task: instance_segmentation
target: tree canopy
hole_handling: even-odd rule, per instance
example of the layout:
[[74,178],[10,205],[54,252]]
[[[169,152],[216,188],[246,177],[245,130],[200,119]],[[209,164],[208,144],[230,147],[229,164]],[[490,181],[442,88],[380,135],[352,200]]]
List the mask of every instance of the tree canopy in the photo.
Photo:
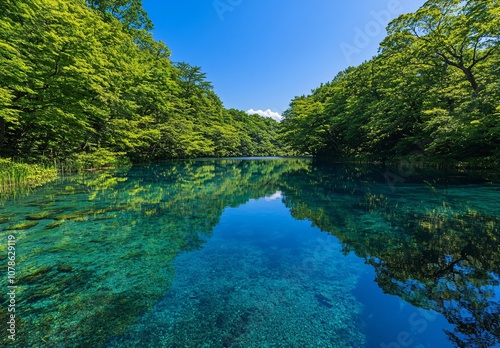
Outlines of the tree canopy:
[[400,16],[389,24],[387,36],[381,44],[378,55],[356,67],[350,67],[306,96],[299,96],[292,100],[281,124],[236,110],[226,109],[201,67],[170,60],[170,50],[163,42],[155,41],[149,31],[154,27],[140,0],[19,0],[3,0],[0,16],[0,157],[10,157],[30,162],[47,161],[91,162],[92,157],[118,157],[137,162],[171,158],[226,156],[305,154],[330,157],[342,160],[396,160],[406,156],[424,156],[428,159],[453,162],[470,161],[492,164],[500,159],[500,49],[500,7],[497,1],[487,0],[452,1],[429,0],[416,12]]
[[235,110],[226,110],[201,69],[184,62],[174,63],[170,60],[170,51],[164,43],[155,41],[149,31],[153,26],[139,0],[26,0],[16,1],[4,0],[0,17],[0,156],[36,162],[50,160],[81,162],[81,156],[85,157],[85,163],[93,153],[95,159],[120,156],[139,162],[161,159],[212,156],[276,155],[284,153],[284,147],[275,139],[279,123]]
[[382,43],[378,55],[357,67],[352,67],[340,73],[334,80],[315,89],[310,95],[297,97],[291,102],[290,107],[284,114],[282,137],[296,152],[353,160],[391,160],[420,153],[430,159],[460,161],[481,160],[486,162],[500,159],[500,89],[498,83],[500,79],[500,29],[499,21],[500,7],[497,1],[485,0],[458,1],[428,0],[417,12],[403,15],[391,22],[388,27],[388,35]]

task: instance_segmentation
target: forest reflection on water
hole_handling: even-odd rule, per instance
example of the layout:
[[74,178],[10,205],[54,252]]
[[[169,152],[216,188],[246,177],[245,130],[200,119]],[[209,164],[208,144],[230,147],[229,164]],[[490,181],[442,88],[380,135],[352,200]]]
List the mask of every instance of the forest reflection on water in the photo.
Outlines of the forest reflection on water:
[[[0,209],[0,227],[3,237],[13,233],[18,241],[18,346],[110,346],[121,340],[140,319],[167,297],[175,278],[182,279],[182,255],[201,250],[213,237],[214,230],[233,231],[230,223],[219,226],[224,213],[261,198],[280,201],[292,219],[286,218],[278,205],[270,205],[266,223],[285,224],[288,230],[306,234],[302,219],[339,241],[339,249],[331,250],[336,256],[321,267],[329,268],[336,264],[351,267],[342,260],[348,256],[360,259],[359,267],[374,267],[376,284],[385,294],[397,296],[404,302],[430,313],[439,313],[452,325],[444,328],[450,345],[460,347],[490,347],[500,344],[499,268],[500,264],[500,187],[494,175],[420,170],[395,187],[388,185],[382,174],[390,169],[376,166],[330,164],[307,159],[281,158],[174,161],[111,172],[105,172],[69,177],[41,188],[29,196],[4,202]],[[351,297],[355,290],[347,287],[337,291],[346,301],[336,303],[322,292],[313,293],[314,301],[329,315],[342,303],[353,308],[352,315],[324,317],[343,321],[343,325],[330,328],[337,339],[325,346],[339,346],[343,343],[369,346],[371,331],[359,296]],[[220,346],[242,346],[251,335],[252,328],[266,325],[264,316],[254,308],[244,309],[240,315],[231,307],[232,314],[213,318],[221,336]],[[306,244],[307,234],[293,244],[293,235],[280,232],[281,239],[290,239],[283,251]],[[192,324],[186,325],[192,336],[163,337],[187,344],[201,338],[194,337]],[[343,276],[347,277],[361,271],[353,265]],[[0,320],[7,318],[5,302],[0,309]],[[253,215],[250,224],[258,223],[259,215]],[[347,327],[357,323],[360,327],[347,332]],[[266,247],[269,254],[277,251]],[[361,305],[355,312],[356,301]],[[273,265],[277,270],[284,265]],[[222,243],[230,243],[228,237]]]

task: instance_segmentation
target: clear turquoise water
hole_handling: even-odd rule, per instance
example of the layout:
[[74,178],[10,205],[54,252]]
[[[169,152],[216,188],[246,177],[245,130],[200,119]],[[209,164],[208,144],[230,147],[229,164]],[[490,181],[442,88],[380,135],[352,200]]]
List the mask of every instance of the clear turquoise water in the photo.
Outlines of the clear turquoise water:
[[[416,170],[391,187],[386,181],[383,173],[398,172],[398,168],[328,164],[305,159],[232,159],[222,160],[176,161],[124,170],[68,177],[36,190],[31,196],[0,203],[1,262],[2,274],[6,275],[7,235],[16,236],[16,343],[9,342],[5,333],[1,343],[19,347],[424,347],[494,347],[500,344],[500,303],[499,278],[500,256],[500,187],[497,174]],[[7,322],[6,300],[0,308],[0,322]]]

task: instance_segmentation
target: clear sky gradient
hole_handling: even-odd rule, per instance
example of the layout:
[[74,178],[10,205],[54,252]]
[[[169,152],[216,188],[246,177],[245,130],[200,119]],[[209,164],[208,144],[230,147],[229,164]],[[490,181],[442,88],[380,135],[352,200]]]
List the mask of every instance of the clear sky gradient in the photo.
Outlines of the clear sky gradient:
[[355,0],[345,1],[323,0],[294,1],[260,0],[181,0],[173,1],[143,0],[144,7],[155,24],[154,37],[166,43],[171,50],[173,62],[184,61],[192,65],[200,66],[227,108],[263,110],[269,109],[281,114],[295,96],[307,94],[322,83],[332,80],[335,75],[349,66],[359,64],[375,55],[379,44],[386,34],[385,25],[400,14],[414,11],[424,4],[425,0]]

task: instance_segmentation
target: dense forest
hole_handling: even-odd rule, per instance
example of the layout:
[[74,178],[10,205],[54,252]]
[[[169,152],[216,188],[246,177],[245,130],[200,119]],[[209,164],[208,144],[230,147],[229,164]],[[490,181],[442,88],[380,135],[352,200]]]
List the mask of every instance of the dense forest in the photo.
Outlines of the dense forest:
[[82,167],[103,166],[120,160],[142,162],[160,159],[214,156],[281,155],[283,146],[277,141],[278,122],[224,107],[202,69],[184,62],[174,63],[169,58],[170,52],[166,44],[154,40],[151,33],[153,25],[143,8],[140,0],[2,0],[0,19],[0,157],[8,157],[29,162],[71,162]]
[[184,62],[171,62],[169,49],[164,43],[154,40],[151,32],[153,25],[139,0],[1,0],[0,27],[0,158],[11,158],[30,163],[67,163],[75,168],[104,167],[115,164],[176,158],[286,155],[291,154],[323,156],[346,161],[391,161],[407,156],[452,163],[463,161],[494,165],[500,157],[500,5],[494,0],[429,0],[416,12],[400,16],[389,24],[387,37],[381,44],[378,55],[357,67],[350,67],[306,96],[296,97],[285,112],[281,123],[237,110],[225,108],[201,68]]
[[429,0],[416,12],[400,16],[389,24],[387,36],[381,44],[378,55],[357,67],[352,67],[338,74],[331,82],[321,85],[309,95],[295,98],[283,116],[282,128],[283,136],[295,151],[331,157],[341,160],[371,160],[378,161],[397,160],[404,156],[423,157],[427,160],[447,161],[454,163],[461,161],[478,161],[489,164],[500,159],[500,7],[497,0]]

